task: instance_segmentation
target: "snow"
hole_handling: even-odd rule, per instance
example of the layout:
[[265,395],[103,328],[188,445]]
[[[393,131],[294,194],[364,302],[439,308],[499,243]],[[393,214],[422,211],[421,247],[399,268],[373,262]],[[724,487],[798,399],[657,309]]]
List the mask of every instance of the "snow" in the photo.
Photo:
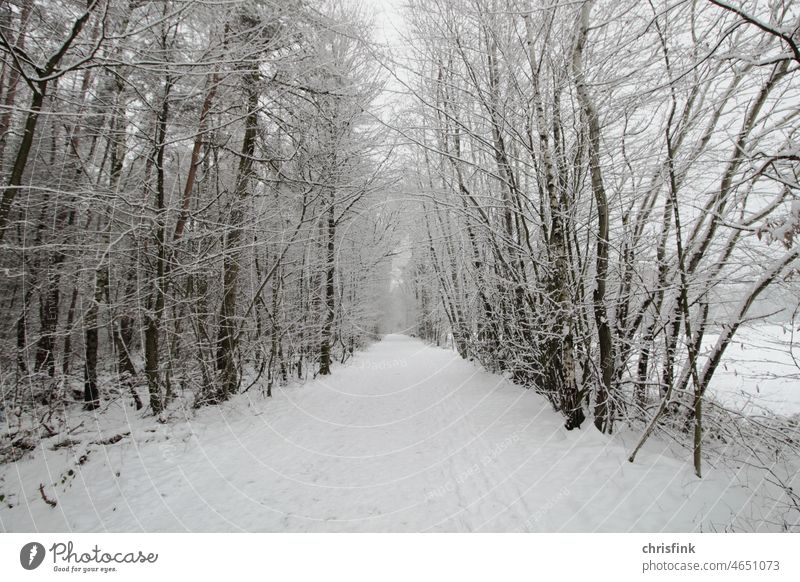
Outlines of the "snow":
[[[710,390],[719,402],[750,415],[765,410],[784,415],[800,414],[800,331],[793,331],[790,325],[772,324],[759,324],[740,328],[726,351],[722,361],[711,382]],[[718,334],[707,334],[704,338],[704,348],[711,348],[717,342]]]
[[[605,437],[587,422],[582,430],[565,431],[562,419],[542,397],[483,370],[453,353],[405,336],[389,335],[335,370],[331,376],[279,389],[271,400],[251,391],[224,405],[204,408],[180,421],[160,424],[120,406],[98,415],[81,411],[69,422],[85,426],[68,437],[80,443],[52,450],[53,438],[20,461],[0,467],[0,529],[7,531],[720,531],[737,520],[737,516],[759,514],[759,497],[734,484],[725,469],[709,470],[703,480],[693,477],[689,461],[673,454],[668,443],[652,438],[632,465],[626,461],[634,435]],[[101,445],[94,441],[129,432],[115,444]],[[56,508],[46,505],[39,490],[40,483]]]

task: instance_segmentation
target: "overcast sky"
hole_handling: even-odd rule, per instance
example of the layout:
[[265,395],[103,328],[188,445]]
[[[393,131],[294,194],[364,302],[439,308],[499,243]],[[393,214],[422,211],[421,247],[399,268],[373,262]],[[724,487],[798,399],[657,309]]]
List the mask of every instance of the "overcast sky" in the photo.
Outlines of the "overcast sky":
[[393,44],[399,40],[398,30],[402,30],[403,25],[401,13],[405,0],[364,0],[365,4],[374,8],[376,15],[376,25],[375,36],[378,41],[382,43]]

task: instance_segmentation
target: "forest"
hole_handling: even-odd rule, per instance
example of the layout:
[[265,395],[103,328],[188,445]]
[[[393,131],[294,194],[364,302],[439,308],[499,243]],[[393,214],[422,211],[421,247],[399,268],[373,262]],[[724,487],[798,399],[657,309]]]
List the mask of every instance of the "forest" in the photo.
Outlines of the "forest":
[[624,459],[633,463],[652,438],[671,443],[697,478],[720,463],[756,471],[784,512],[777,529],[796,529],[800,517],[798,409],[736,406],[718,395],[753,333],[781,329],[765,355],[752,346],[762,376],[795,394],[800,386],[800,91],[800,3],[788,0],[411,0],[386,5],[360,0],[4,0],[0,4],[0,360],[0,462],[18,462],[44,439],[69,437],[75,422],[118,406],[154,425],[240,397],[264,397],[304,381],[331,376],[388,333],[404,334],[443,348],[544,398],[568,431],[628,434]]

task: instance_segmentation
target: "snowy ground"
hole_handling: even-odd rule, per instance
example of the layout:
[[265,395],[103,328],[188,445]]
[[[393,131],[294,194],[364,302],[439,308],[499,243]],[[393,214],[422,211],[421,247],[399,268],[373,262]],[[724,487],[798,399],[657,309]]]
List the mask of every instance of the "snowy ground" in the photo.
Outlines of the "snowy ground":
[[[338,368],[332,376],[279,390],[271,401],[248,393],[223,406],[201,409],[194,418],[152,427],[152,419],[142,419],[120,406],[97,417],[71,418],[71,424],[85,423],[69,437],[77,443],[52,450],[64,437],[49,440],[22,461],[0,467],[0,529],[8,531],[528,531],[722,531],[739,517],[760,515],[759,499],[735,484],[722,468],[696,480],[686,459],[677,459],[662,440],[652,439],[633,465],[625,461],[633,435],[609,438],[598,433],[588,422],[583,430],[568,431],[543,398],[484,371],[447,350],[434,348],[407,337],[393,334]],[[103,445],[95,441],[129,431],[119,442]],[[46,497],[58,505],[50,508],[39,489],[41,483]]]

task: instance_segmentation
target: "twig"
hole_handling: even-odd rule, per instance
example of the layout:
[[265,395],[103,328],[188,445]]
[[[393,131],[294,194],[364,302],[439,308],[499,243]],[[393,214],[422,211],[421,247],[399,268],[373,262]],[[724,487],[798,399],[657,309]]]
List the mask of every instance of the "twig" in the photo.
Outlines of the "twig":
[[49,499],[46,495],[44,491],[44,485],[40,483],[39,490],[40,494],[42,498],[50,507],[54,508],[57,506],[57,502]]

